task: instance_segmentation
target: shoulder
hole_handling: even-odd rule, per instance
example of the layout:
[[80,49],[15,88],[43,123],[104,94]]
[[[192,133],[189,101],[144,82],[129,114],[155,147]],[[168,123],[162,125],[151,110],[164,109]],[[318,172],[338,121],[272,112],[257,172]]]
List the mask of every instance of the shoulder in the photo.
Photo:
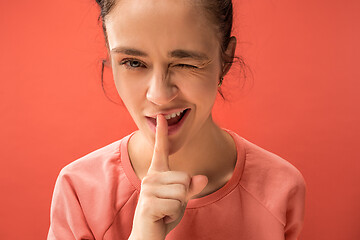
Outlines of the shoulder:
[[105,168],[104,170],[115,166],[119,164],[120,160],[120,144],[125,139],[121,139],[107,145],[101,148],[89,153],[82,157],[70,163],[63,168],[60,173],[60,176],[69,175],[75,177],[79,177],[89,175],[93,175],[91,176],[97,175],[101,173],[101,169]]
[[[260,179],[265,177],[272,182],[279,184],[299,184],[304,183],[304,179],[302,175],[298,169],[288,161],[281,157],[243,138],[243,140],[246,156],[244,174],[247,177]],[[245,178],[244,181],[248,179]]]
[[[112,223],[119,210],[125,205],[128,200],[136,191],[127,179],[123,169],[121,159],[121,154],[127,141],[126,137],[90,153],[74,161],[66,166],[61,170],[56,182],[51,205],[51,221],[52,228],[57,228],[58,234],[66,230],[77,231],[81,234],[84,229],[91,229],[91,233],[95,236],[102,236]],[[64,228],[59,230],[59,226]],[[99,225],[100,220],[103,224]]]
[[[128,181],[121,162],[121,146],[127,143],[128,136],[127,136],[92,152],[72,162],[66,166],[60,171],[55,188],[59,188],[59,191],[66,189],[76,195],[79,200],[82,200],[82,203],[90,206],[95,202],[103,198],[107,201],[117,201],[116,205],[121,205],[122,200],[126,201],[126,196],[131,195],[135,189]],[[118,192],[120,188],[123,193],[123,199],[118,199]]]
[[289,162],[277,155],[254,144],[242,137],[245,151],[245,164],[243,174],[241,179],[240,186],[246,190],[250,194],[274,215],[282,224],[286,225],[286,213],[288,210],[289,203],[294,197],[304,200],[305,190],[306,186],[304,178],[298,169]]

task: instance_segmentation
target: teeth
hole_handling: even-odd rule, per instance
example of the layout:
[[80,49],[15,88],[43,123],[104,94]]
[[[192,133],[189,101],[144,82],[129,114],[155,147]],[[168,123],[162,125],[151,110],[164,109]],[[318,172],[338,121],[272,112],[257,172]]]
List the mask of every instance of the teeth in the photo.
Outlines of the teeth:
[[168,115],[165,115],[165,119],[167,119],[168,120],[177,116],[181,116],[179,115],[185,110],[178,112],[177,113],[173,113]]

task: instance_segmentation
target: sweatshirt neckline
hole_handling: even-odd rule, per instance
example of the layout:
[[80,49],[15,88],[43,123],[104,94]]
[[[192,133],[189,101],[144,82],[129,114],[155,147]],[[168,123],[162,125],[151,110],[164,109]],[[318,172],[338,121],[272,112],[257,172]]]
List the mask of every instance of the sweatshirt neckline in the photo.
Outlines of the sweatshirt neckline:
[[[231,192],[239,183],[244,169],[246,158],[245,148],[245,144],[244,139],[235,133],[227,129],[223,129],[228,132],[233,139],[235,143],[237,152],[237,158],[234,170],[232,176],[228,182],[222,187],[216,191],[210,194],[200,198],[194,199],[189,200],[186,209],[192,209],[202,207],[209,204],[213,203],[223,198]],[[134,132],[123,138],[120,144],[120,158],[123,169],[129,181],[135,188],[139,193],[141,188],[141,180],[137,176],[131,164],[128,151],[128,143],[131,136],[136,132]]]

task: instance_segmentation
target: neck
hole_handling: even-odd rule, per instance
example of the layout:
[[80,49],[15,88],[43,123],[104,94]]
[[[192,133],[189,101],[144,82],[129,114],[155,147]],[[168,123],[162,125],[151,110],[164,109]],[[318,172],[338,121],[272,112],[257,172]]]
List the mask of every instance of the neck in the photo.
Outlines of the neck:
[[228,134],[214,123],[210,116],[210,118],[200,131],[196,134],[196,137],[187,142],[181,149],[169,157],[169,164],[171,169],[187,172],[191,176],[199,174],[205,175],[209,177],[220,174],[219,172],[224,166],[224,159],[229,159],[230,155],[229,154],[231,146],[231,142],[229,142]]

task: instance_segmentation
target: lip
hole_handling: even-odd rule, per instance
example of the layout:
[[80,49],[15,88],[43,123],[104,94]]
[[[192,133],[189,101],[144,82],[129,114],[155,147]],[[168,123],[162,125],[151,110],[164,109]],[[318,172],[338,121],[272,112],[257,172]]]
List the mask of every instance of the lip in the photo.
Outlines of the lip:
[[[168,126],[168,135],[172,135],[179,131],[182,126],[187,118],[190,112],[191,112],[191,108],[183,108],[181,109],[172,109],[174,110],[158,113],[161,114],[166,115],[177,112],[185,110],[187,110],[184,115],[178,123],[174,125]],[[156,133],[156,125],[154,124],[154,120],[149,118],[156,118],[156,114],[155,117],[150,117],[146,116],[146,119],[151,130],[155,133]]]

